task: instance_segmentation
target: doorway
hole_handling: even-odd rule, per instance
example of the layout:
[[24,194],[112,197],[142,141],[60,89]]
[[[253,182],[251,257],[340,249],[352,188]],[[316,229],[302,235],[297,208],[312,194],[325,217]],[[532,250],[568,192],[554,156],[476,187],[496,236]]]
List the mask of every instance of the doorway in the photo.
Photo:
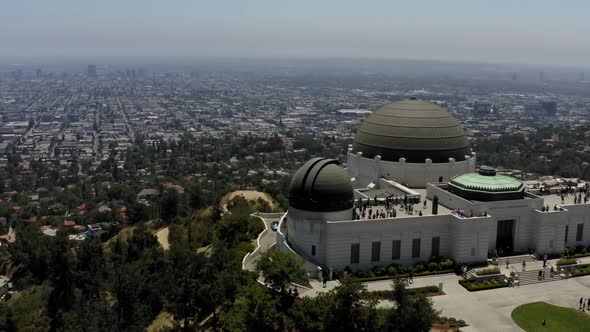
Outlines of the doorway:
[[514,233],[514,228],[515,220],[499,220],[497,226],[496,247],[499,255],[509,255],[514,252],[514,241],[513,237]]

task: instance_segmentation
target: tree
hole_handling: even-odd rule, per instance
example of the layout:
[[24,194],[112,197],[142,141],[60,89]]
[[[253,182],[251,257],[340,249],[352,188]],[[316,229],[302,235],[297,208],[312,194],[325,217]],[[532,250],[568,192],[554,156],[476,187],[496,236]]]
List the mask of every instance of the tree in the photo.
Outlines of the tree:
[[239,301],[225,311],[221,311],[220,320],[221,329],[225,331],[278,331],[282,330],[283,322],[281,313],[277,309],[279,305],[278,297],[270,290],[257,284],[252,284],[244,289]]
[[179,196],[177,190],[173,188],[169,188],[162,196],[161,201],[161,216],[164,221],[169,222],[175,217],[177,216],[178,212]]
[[50,279],[53,288],[48,301],[48,315],[52,318],[51,325],[51,331],[57,331],[63,324],[63,313],[69,311],[72,307],[75,301],[75,289],[70,252],[69,242],[63,233],[59,232],[56,239],[56,243],[52,248],[50,265],[52,269]]
[[309,279],[303,267],[304,261],[300,258],[291,253],[286,253],[276,250],[271,250],[261,254],[260,258],[256,264],[256,271],[264,277],[266,284],[274,289],[278,290],[283,294],[291,282],[305,282]]
[[391,309],[386,321],[385,328],[386,331],[398,331],[421,332],[430,331],[432,324],[438,317],[439,313],[433,308],[432,301],[423,295],[419,295],[414,297],[410,297],[407,291],[405,281],[401,279],[395,279],[392,284],[393,290],[392,300],[396,303],[395,308]]
[[329,302],[329,306],[328,313],[325,318],[324,327],[326,331],[345,331],[376,330],[377,323],[376,300],[367,300],[368,294],[366,287],[361,283],[353,281],[349,275],[345,275],[340,286],[336,287],[332,292],[333,300]]

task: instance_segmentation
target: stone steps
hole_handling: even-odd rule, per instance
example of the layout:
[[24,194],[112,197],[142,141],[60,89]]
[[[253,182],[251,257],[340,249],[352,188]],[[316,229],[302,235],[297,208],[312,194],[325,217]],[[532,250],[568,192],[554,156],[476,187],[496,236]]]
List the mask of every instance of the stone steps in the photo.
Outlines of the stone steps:
[[528,263],[529,262],[534,262],[538,261],[534,256],[530,255],[520,255],[518,256],[501,257],[496,260],[497,261],[499,266],[505,266],[507,261],[508,259],[510,264],[521,264],[523,260]]
[[535,270],[520,271],[516,271],[517,274],[518,272],[520,284],[521,286],[548,282],[561,280],[561,277],[555,271],[552,278],[548,270],[547,270],[545,275],[545,279],[539,281],[539,271],[542,271],[542,269],[533,269]]

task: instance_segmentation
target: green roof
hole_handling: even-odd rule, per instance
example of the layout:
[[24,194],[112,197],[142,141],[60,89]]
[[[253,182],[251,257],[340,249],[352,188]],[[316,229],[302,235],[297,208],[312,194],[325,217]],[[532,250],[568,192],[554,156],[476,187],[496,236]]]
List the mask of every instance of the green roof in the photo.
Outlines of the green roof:
[[487,201],[511,200],[522,199],[524,196],[524,184],[519,180],[509,176],[501,175],[497,175],[494,169],[486,166],[482,166],[478,173],[471,173],[455,176],[449,183],[448,190],[464,198],[472,200]]
[[523,183],[517,179],[509,176],[501,175],[489,176],[476,173],[470,173],[457,176],[452,179],[451,183],[462,188],[480,191],[493,192],[498,192],[519,191],[524,187]]

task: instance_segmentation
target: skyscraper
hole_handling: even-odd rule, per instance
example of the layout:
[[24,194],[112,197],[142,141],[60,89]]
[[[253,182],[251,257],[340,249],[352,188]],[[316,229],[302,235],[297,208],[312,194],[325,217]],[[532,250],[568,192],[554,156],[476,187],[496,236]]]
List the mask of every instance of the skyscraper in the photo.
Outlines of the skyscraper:
[[96,65],[91,65],[93,64],[89,65],[88,64],[87,75],[89,77],[96,78],[97,76],[97,74]]

